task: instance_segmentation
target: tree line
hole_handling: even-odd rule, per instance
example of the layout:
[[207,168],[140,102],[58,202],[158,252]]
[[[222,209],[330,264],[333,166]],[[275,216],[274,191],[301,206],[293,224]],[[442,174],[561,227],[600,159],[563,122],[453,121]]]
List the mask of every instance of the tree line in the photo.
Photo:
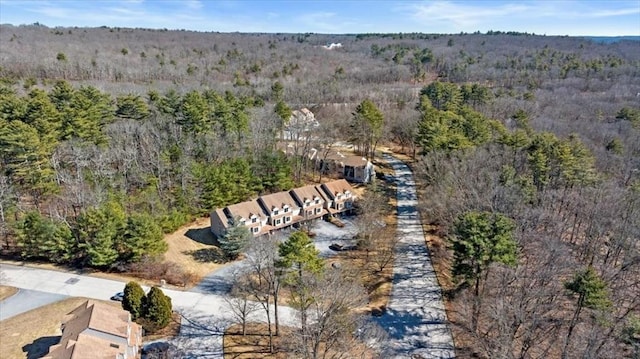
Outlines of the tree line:
[[181,95],[172,90],[163,95],[151,92],[145,98],[135,95],[112,96],[91,86],[72,87],[68,82],[59,81],[48,91],[36,87],[23,96],[5,86],[0,91],[0,140],[2,171],[1,191],[2,233],[5,249],[16,250],[25,258],[47,259],[59,263],[106,268],[139,260],[143,253],[153,256],[167,250],[162,238],[163,232],[170,232],[194,217],[231,203],[240,202],[258,194],[291,189],[293,185],[291,161],[275,148],[276,127],[271,125],[274,116],[265,116],[262,121],[268,123],[268,132],[252,134],[250,123],[251,112],[256,105],[254,99],[235,96],[229,92],[221,94],[210,91],[191,91]]
[[[416,168],[429,193],[422,209],[448,241],[451,250],[437,252],[440,260],[450,264],[453,281],[448,292],[457,312],[453,317],[457,333],[473,344],[464,355],[498,356],[508,358],[524,358],[540,355],[567,358],[584,356],[597,357],[637,355],[639,347],[637,325],[640,302],[637,279],[640,274],[638,238],[638,200],[640,177],[621,168],[610,167],[598,168],[595,156],[576,133],[563,138],[549,132],[533,130],[527,111],[518,108],[507,121],[492,120],[478,113],[465,103],[463,85],[435,82],[423,88],[417,108],[420,114],[416,136],[417,144],[422,151]],[[606,150],[612,159],[624,155],[613,148]],[[616,116],[625,116],[627,110],[621,109]]]

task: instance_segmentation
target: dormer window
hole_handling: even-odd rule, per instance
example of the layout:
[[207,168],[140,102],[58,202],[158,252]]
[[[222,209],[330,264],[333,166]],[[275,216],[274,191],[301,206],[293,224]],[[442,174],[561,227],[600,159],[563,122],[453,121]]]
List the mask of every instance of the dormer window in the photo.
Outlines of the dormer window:
[[278,215],[279,214],[279,210],[277,209],[273,209],[273,215]]
[[257,221],[257,217],[254,216],[251,220],[252,223],[256,223]]
[[315,198],[315,204],[319,204],[320,203],[320,199],[319,198]]
[[289,207],[284,207],[284,209],[283,209],[285,213],[289,212]]

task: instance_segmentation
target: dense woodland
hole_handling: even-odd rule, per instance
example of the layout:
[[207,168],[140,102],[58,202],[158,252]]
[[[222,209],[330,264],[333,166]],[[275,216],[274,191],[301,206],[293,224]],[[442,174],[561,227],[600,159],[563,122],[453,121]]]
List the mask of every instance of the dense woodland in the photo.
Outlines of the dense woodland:
[[[79,266],[111,269],[165,251],[161,235],[215,208],[263,193],[288,189],[317,174],[302,160],[284,156],[276,147],[289,111],[305,106],[313,110],[321,124],[315,136],[296,139],[302,150],[339,141],[350,142],[371,157],[377,144],[387,144],[415,157],[414,170],[423,188],[424,219],[435,225],[449,246],[433,249],[438,261],[450,263],[451,273],[441,273],[451,307],[459,355],[498,358],[589,358],[640,357],[640,45],[636,40],[606,44],[584,38],[552,37],[515,33],[441,35],[407,34],[322,35],[314,34],[231,34],[116,28],[52,28],[37,26],[0,26],[0,235],[5,253]],[[343,47],[327,51],[321,45],[340,42]]]

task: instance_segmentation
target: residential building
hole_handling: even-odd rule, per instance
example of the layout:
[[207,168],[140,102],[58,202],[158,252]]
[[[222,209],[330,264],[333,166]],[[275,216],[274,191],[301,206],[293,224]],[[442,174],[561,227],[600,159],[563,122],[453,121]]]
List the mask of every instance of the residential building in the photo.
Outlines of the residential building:
[[353,190],[349,183],[346,180],[343,179],[325,183],[320,186],[328,198],[327,205],[328,212],[332,214],[349,211],[353,208],[353,204],[356,196],[353,194]]
[[358,183],[368,183],[374,178],[375,172],[373,164],[363,156],[344,154],[338,151],[331,151],[323,157],[317,160],[319,170],[328,175],[334,174],[351,182]]
[[321,217],[328,212],[324,207],[325,205],[325,200],[316,185],[309,185],[303,187],[297,188],[290,191],[290,193],[300,206],[300,216],[304,218],[304,220],[309,220]]
[[301,220],[300,212],[300,208],[289,192],[279,192],[259,197],[258,201],[269,218],[267,223],[276,229],[287,227]]
[[114,306],[92,300],[88,300],[66,315],[61,327],[62,331],[62,336],[59,344],[51,346],[47,355],[42,358],[47,359],[82,359],[86,358],[105,359],[130,359],[139,358],[138,354],[142,343],[142,328],[131,320],[129,312]]
[[313,128],[319,127],[319,123],[316,119],[314,114],[307,108],[303,108],[299,110],[293,110],[289,119],[286,124],[287,129],[291,130],[300,131],[307,131]]
[[239,223],[246,226],[255,237],[270,233],[274,230],[285,228],[303,222],[322,217],[328,214],[333,215],[351,210],[355,198],[352,187],[346,180],[342,179],[318,185],[310,185],[290,190],[262,196],[257,199],[228,206],[211,212],[211,232],[217,237],[223,236],[231,225],[232,221],[238,219]]
[[245,225],[254,236],[258,236],[267,232],[272,228],[268,224],[268,216],[256,200],[254,200],[231,205],[222,209],[218,209],[211,214],[211,232],[218,237],[222,236],[226,231],[234,220],[239,220],[240,224]]

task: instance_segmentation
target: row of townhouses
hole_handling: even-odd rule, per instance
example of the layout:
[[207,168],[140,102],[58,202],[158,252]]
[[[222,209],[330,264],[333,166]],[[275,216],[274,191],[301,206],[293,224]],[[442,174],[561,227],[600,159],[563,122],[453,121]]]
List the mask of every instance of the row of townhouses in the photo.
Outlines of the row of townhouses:
[[211,232],[217,237],[223,236],[235,220],[246,226],[255,237],[270,233],[274,230],[285,228],[295,224],[319,218],[328,215],[332,215],[352,210],[354,198],[353,189],[346,180],[342,179],[317,185],[310,185],[290,190],[262,196],[257,199],[228,206],[224,208],[218,209],[211,213]]

